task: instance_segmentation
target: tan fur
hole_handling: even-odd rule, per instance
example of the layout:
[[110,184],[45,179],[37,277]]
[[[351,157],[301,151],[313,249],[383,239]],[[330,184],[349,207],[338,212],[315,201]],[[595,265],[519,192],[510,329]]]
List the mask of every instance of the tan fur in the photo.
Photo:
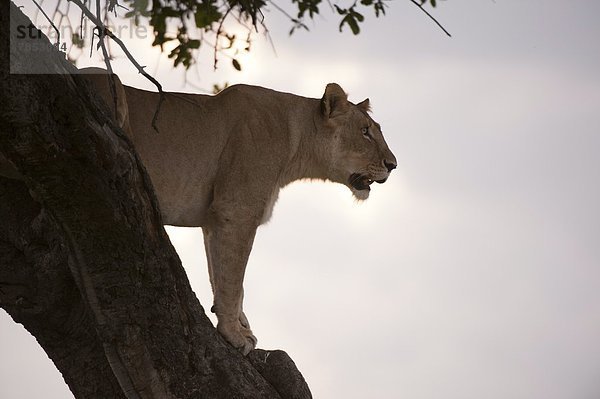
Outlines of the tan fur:
[[[242,309],[244,272],[257,227],[269,219],[280,189],[294,180],[309,178],[328,180],[346,185],[359,200],[367,199],[371,181],[385,182],[396,162],[383,137],[380,128],[367,113],[370,108],[368,99],[356,105],[349,102],[345,93],[337,84],[328,84],[322,99],[305,98],[260,87],[241,85],[232,86],[215,96],[174,93],[167,93],[158,118],[159,134],[152,130],[151,123],[159,94],[121,85],[118,81],[118,101],[117,120],[131,137],[150,175],[159,200],[164,223],[179,226],[201,226],[203,230],[210,277],[214,295],[214,310],[218,318],[217,329],[232,345],[246,354],[256,346],[256,341]],[[108,105],[113,104],[106,74],[88,76]],[[105,73],[99,69],[87,69],[88,73]]]

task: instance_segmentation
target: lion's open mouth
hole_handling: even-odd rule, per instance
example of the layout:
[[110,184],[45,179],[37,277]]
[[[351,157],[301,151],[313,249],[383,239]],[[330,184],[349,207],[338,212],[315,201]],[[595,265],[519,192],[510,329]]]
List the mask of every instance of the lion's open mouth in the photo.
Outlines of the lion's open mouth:
[[361,190],[370,190],[370,186],[374,181],[367,176],[356,173],[353,173],[349,178],[349,184],[355,189],[360,191]]

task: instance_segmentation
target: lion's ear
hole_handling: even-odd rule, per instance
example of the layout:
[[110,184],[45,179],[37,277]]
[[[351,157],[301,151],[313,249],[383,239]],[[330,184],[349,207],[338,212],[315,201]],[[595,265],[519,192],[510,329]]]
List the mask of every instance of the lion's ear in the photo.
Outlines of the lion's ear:
[[370,100],[368,98],[363,101],[357,104],[356,106],[362,110],[366,112],[370,112],[371,110]]
[[325,92],[321,101],[321,107],[323,114],[326,118],[330,118],[334,117],[339,114],[345,112],[348,107],[347,95],[339,85],[335,83],[329,83],[326,87]]

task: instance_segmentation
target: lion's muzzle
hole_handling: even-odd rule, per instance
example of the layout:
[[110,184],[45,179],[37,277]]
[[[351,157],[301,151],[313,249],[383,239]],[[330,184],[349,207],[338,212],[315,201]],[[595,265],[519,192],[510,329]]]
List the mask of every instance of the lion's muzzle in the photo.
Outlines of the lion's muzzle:
[[360,191],[363,190],[370,190],[370,185],[375,181],[371,179],[366,175],[357,173],[353,173],[349,178],[349,184],[355,189]]

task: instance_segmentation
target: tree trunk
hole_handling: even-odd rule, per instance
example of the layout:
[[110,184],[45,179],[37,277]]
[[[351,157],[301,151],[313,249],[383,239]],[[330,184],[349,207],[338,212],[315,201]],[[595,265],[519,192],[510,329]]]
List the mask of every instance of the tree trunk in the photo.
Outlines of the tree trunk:
[[[22,177],[18,180],[0,177],[0,305],[35,337],[61,372],[76,398],[311,398],[303,378],[285,353],[256,350],[245,358],[218,335],[192,291],[180,261],[163,228],[150,181],[129,140],[110,118],[108,110],[63,56],[45,39],[20,38],[19,28],[32,24],[13,3],[2,2],[0,24],[0,154],[14,165]],[[11,74],[9,67],[43,74]]]

